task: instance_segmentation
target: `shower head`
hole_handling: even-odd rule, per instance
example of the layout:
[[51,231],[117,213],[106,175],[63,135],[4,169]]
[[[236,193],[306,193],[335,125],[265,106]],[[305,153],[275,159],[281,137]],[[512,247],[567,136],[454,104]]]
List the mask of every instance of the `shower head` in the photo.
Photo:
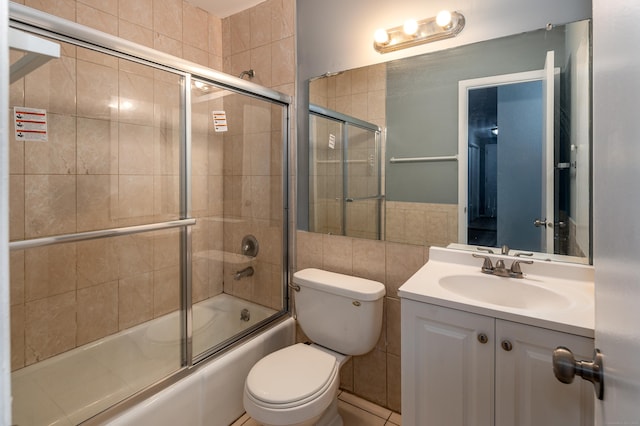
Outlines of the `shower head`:
[[249,69],[251,70],[246,70],[241,72],[239,76],[240,79],[242,79],[245,75],[249,77],[249,79],[253,79],[255,77],[255,73],[253,69]]

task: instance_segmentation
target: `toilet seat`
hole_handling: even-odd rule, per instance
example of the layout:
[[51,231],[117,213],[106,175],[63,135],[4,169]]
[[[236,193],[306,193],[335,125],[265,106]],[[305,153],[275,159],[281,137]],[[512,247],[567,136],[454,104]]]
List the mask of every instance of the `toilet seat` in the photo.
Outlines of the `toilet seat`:
[[251,370],[245,383],[246,395],[256,404],[265,408],[276,409],[284,409],[297,407],[308,403],[320,397],[333,387],[339,373],[339,365],[336,358],[327,353],[305,344],[300,343],[272,353],[258,362]]

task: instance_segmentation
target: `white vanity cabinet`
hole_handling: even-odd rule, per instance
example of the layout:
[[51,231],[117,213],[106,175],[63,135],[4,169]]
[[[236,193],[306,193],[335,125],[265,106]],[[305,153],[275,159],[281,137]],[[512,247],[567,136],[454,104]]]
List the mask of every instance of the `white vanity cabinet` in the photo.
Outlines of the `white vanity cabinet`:
[[402,406],[403,424],[410,426],[491,426],[518,426],[535,425],[582,426],[593,425],[594,392],[591,383],[577,379],[570,385],[560,383],[554,376],[551,363],[552,351],[558,346],[569,346],[578,359],[592,359],[594,343],[593,339],[416,301],[402,298]]

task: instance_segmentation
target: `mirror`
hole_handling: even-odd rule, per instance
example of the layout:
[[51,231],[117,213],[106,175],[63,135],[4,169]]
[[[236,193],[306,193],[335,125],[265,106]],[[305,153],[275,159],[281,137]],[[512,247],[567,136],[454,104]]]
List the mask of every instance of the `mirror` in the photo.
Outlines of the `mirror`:
[[[582,21],[355,69],[309,80],[310,119],[309,126],[310,177],[309,231],[412,244],[465,247],[509,247],[515,250],[542,253],[542,257],[589,263],[591,249],[590,142],[591,111],[590,88],[590,21]],[[522,102],[533,97],[533,103]]]

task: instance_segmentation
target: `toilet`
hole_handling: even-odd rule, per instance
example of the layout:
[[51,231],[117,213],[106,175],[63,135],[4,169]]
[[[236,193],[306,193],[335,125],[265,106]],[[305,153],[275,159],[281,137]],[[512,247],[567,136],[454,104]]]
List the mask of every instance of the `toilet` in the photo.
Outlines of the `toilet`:
[[245,384],[243,401],[246,412],[255,420],[265,426],[304,426],[308,425],[331,426],[342,426],[343,422],[337,410],[337,397],[340,380],[340,369],[352,356],[365,354],[374,348],[379,338],[382,326],[384,287],[382,283],[346,275],[311,268],[296,272],[292,279],[295,292],[295,310],[300,327],[313,343],[299,343],[271,353],[256,363],[248,374]]

